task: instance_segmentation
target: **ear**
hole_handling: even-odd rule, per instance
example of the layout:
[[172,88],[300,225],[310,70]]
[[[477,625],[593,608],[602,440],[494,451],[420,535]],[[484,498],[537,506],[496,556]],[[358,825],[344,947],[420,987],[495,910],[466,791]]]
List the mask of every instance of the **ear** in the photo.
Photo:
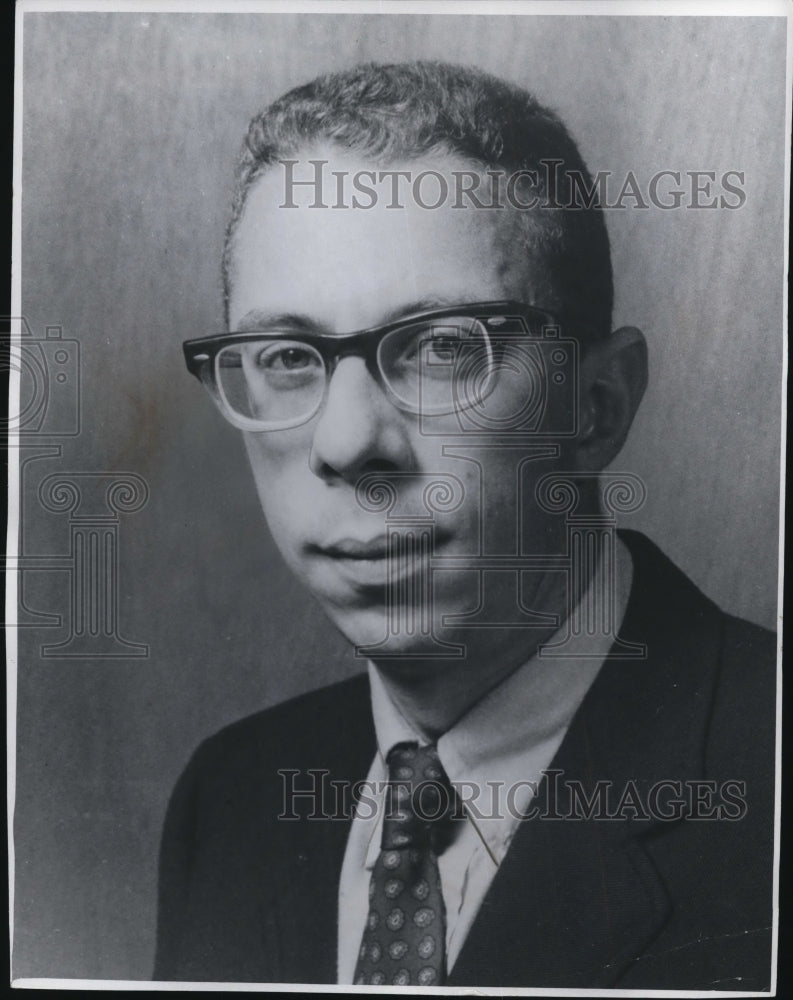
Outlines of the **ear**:
[[609,465],[621,450],[646,388],[648,371],[646,341],[641,331],[634,327],[624,327],[617,330],[604,340],[586,349],[581,362],[580,375],[580,407],[579,432],[575,443],[577,467],[582,471],[599,471]]

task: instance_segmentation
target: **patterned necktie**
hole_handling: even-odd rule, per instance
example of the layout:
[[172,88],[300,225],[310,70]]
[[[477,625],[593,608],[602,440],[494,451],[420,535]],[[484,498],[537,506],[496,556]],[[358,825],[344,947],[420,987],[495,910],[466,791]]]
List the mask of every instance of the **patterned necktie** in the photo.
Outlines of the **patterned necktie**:
[[370,906],[354,977],[355,985],[439,985],[444,983],[446,922],[437,858],[449,843],[451,832],[450,820],[455,806],[454,794],[434,746],[419,747],[416,743],[399,743],[388,753],[389,783],[386,790],[381,848],[372,875],[369,890]]

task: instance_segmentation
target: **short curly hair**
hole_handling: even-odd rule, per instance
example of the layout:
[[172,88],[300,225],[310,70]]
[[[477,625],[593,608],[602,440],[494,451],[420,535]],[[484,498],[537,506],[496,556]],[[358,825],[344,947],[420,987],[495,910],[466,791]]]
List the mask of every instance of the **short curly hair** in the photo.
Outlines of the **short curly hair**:
[[[289,91],[252,119],[237,162],[231,215],[226,232],[222,260],[224,302],[227,321],[233,239],[253,183],[270,165],[295,156],[319,140],[364,154],[381,165],[437,154],[455,154],[471,163],[508,172],[537,171],[537,185],[532,191],[547,203],[522,214],[531,232],[527,237],[538,251],[567,314],[587,322],[599,334],[609,333],[613,300],[613,284],[609,241],[602,210],[595,204],[579,205],[571,188],[573,173],[591,188],[592,180],[576,145],[560,118],[525,90],[477,69],[432,60],[393,64],[366,63],[341,72],[325,75]],[[550,162],[557,165],[553,172],[542,168]],[[556,190],[547,190],[549,178]]]

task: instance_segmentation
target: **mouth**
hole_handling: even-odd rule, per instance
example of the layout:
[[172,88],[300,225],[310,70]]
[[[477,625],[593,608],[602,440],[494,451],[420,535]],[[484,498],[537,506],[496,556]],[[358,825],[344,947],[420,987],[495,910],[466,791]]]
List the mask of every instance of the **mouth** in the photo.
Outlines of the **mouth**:
[[382,588],[427,569],[430,556],[448,541],[448,536],[435,533],[434,544],[430,547],[430,535],[422,531],[416,531],[399,537],[380,534],[370,539],[344,537],[324,545],[312,544],[307,547],[308,553],[333,568],[348,582],[357,587],[373,587]]
[[326,546],[317,546],[316,548],[319,553],[331,559],[368,561],[374,561],[385,559],[388,552],[388,538],[384,535],[380,535],[368,540],[353,538],[343,538]]

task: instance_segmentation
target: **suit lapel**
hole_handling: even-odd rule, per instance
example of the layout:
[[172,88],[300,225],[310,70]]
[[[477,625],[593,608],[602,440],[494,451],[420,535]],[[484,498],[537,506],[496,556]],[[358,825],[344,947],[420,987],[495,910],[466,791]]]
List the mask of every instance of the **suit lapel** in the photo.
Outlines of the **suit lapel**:
[[[523,822],[495,878],[449,978],[449,984],[475,983],[482,986],[603,987],[612,986],[623,969],[655,936],[669,915],[669,902],[660,879],[625,822],[559,818],[572,814],[568,782],[574,775],[588,792],[592,789],[585,764],[594,764],[584,723],[577,724],[552,764],[555,778],[545,777],[536,801],[537,815]],[[600,776],[604,773],[595,765],[594,772]]]
[[272,854],[274,861],[268,872],[277,915],[278,971],[268,981],[334,983],[337,978],[337,946],[338,890],[343,859],[351,824],[351,806],[330,782],[340,782],[348,790],[367,775],[376,747],[370,704],[368,678],[364,675],[351,683],[328,711],[334,717],[332,730],[319,747],[314,745],[311,760],[307,757],[299,787],[306,787],[308,769],[315,769],[314,780],[324,788],[323,812],[333,818],[309,818],[310,804],[298,821],[278,821],[276,832],[280,846]]
[[637,789],[644,803],[654,782],[702,776],[705,738],[715,682],[720,631],[720,613],[647,539],[626,531],[623,535],[634,560],[634,584],[620,637],[647,645],[646,661],[607,660],[580,707],[549,770],[562,772],[551,780],[547,774],[536,799],[538,816],[523,821],[484,901],[449,978],[449,985],[612,987],[661,930],[674,908],[665,887],[664,871],[658,871],[643,845],[650,837],[674,837],[677,823],[627,817],[612,819],[551,819],[542,816],[571,814],[569,780],[579,781],[590,795],[599,779],[609,782],[609,811],[613,811],[629,783]]
[[345,846],[350,827],[350,821],[306,821],[298,823],[290,845],[279,854],[283,862],[275,867],[274,877],[277,887],[278,934],[280,974],[276,981],[332,983],[336,981],[338,886]]

